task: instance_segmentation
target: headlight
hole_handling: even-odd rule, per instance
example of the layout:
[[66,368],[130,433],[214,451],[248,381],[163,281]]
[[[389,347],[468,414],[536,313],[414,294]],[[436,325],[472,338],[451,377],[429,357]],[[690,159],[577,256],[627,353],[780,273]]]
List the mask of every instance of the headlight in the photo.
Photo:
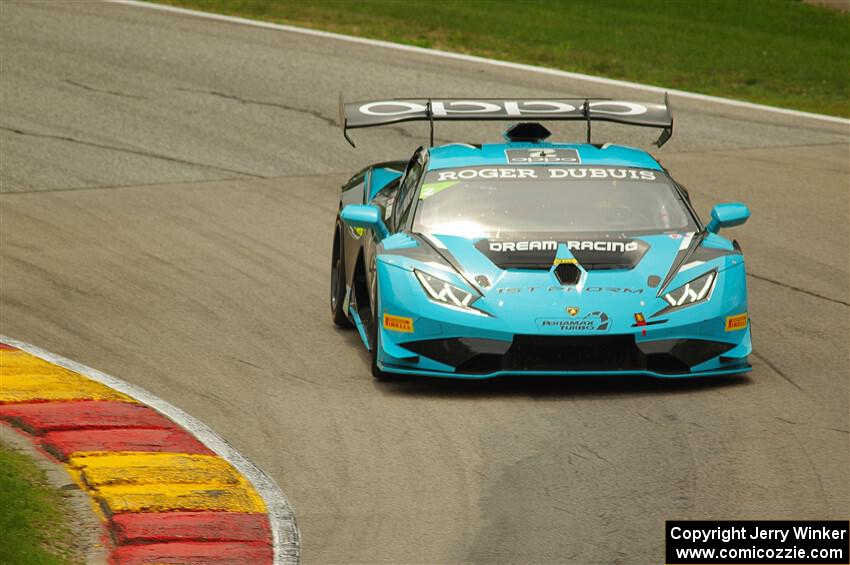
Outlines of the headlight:
[[712,271],[697,278],[674,290],[664,294],[664,299],[668,302],[669,306],[664,309],[665,311],[694,304],[708,299],[709,298],[717,276],[717,271]]
[[443,305],[460,309],[470,312],[480,314],[486,314],[479,310],[472,307],[473,303],[480,298],[480,295],[475,294],[442,280],[418,270],[414,269],[414,273],[424,290],[432,300]]

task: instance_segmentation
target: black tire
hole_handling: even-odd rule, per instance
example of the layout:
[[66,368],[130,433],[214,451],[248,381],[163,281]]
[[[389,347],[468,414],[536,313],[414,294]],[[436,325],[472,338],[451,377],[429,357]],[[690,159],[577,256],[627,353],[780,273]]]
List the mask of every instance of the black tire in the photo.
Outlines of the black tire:
[[334,241],[334,248],[332,254],[331,270],[330,293],[330,305],[333,323],[338,326],[344,328],[350,328],[354,326],[348,318],[343,308],[346,287],[345,280],[345,269],[344,256],[343,237],[341,225],[337,223]]

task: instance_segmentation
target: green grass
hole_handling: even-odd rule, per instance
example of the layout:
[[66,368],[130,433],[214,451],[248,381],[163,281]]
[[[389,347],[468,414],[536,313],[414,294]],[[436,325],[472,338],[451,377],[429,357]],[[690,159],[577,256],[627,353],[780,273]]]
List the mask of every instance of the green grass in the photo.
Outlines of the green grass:
[[827,114],[850,116],[850,14],[788,0],[523,0],[357,0],[159,0],[169,4],[356,35],[531,64]]
[[47,484],[44,472],[27,457],[0,444],[0,563],[12,565],[41,565],[74,563],[74,555],[70,543],[71,534],[67,522],[68,513],[61,492]]

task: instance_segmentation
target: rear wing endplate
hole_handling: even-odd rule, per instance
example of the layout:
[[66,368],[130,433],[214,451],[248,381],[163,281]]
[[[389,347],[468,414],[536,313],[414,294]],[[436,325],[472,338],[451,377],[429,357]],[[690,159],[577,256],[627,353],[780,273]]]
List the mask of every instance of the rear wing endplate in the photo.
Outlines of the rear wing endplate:
[[673,120],[666,92],[664,104],[644,103],[593,98],[549,99],[494,99],[486,98],[466,99],[444,98],[408,99],[394,99],[346,103],[340,93],[340,121],[345,139],[354,146],[347,130],[380,126],[412,121],[428,121],[430,125],[430,140],[433,147],[435,121],[585,121],[587,125],[587,142],[590,143],[591,125],[592,121],[604,121],[622,124],[663,129],[656,143],[659,148],[672,136]]

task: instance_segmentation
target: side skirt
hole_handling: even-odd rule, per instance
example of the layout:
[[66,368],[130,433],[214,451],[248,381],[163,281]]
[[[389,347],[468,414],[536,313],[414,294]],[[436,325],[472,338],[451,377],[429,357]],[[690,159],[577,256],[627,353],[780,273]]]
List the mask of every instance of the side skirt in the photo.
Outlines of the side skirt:
[[352,304],[349,307],[349,313],[350,317],[353,321],[361,339],[368,350],[371,351],[371,349],[365,327],[356,308]]

